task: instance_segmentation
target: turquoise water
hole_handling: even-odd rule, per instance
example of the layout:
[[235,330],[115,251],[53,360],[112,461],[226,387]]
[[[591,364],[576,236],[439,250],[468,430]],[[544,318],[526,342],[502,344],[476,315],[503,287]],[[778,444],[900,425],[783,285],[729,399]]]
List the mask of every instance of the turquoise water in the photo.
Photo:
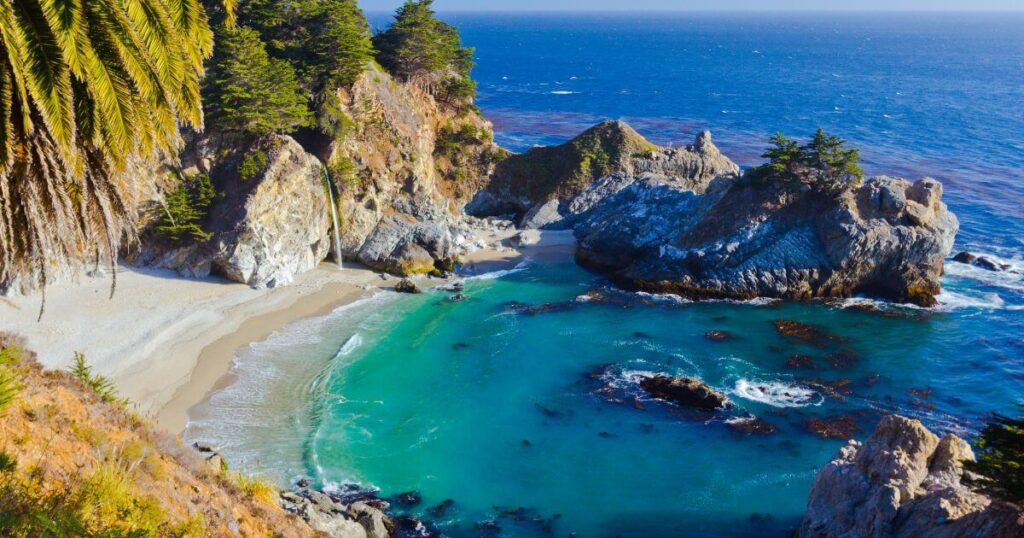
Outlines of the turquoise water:
[[[293,325],[239,353],[233,371],[238,381],[213,396],[202,418],[191,422],[186,436],[218,446],[234,465],[268,474],[286,484],[307,475],[328,488],[357,483],[387,497],[415,490],[423,501],[403,509],[451,536],[783,536],[798,523],[815,470],[828,461],[844,442],[810,433],[808,421],[848,416],[863,438],[883,413],[895,412],[922,419],[930,428],[972,436],[991,411],[1010,412],[1024,397],[1024,275],[948,263],[939,308],[857,309],[872,302],[852,300],[838,304],[700,303],[620,292],[566,260],[537,259],[513,271],[467,280],[466,301],[452,304],[443,290],[410,297],[385,292],[325,317]],[[946,198],[963,223],[957,247],[986,253],[1024,271],[1024,60],[1024,19],[1019,16],[756,16],[598,17],[461,15],[450,18],[477,50],[482,109],[496,121],[498,140],[516,149],[560,141],[603,117],[624,117],[660,143],[689,141],[698,129],[711,127],[726,152],[743,165],[753,164],[765,136],[776,129],[802,136],[821,124],[862,146],[870,171],[939,177],[946,183]],[[696,414],[644,399],[634,383],[641,371],[697,376],[728,394],[734,405],[727,412]],[[812,343],[788,341],[772,325],[777,319],[814,323],[831,337]],[[733,429],[754,416],[778,429],[770,435],[742,434]],[[704,334],[724,330],[734,337],[717,343]],[[452,500],[444,514],[428,509]]]

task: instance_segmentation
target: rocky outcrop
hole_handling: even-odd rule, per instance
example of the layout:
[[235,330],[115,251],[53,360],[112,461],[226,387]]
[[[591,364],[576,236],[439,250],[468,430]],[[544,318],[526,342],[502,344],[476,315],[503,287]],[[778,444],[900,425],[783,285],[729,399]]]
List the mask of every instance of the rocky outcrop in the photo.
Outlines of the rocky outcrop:
[[935,436],[918,421],[892,415],[883,418],[871,438],[864,443],[852,441],[842,448],[836,458],[822,469],[815,479],[799,534],[803,537],[857,536],[868,537],[964,537],[975,536],[998,537],[1018,537],[1024,535],[1024,513],[1017,507],[991,499],[969,489],[960,482],[965,473],[962,462],[975,459],[970,445],[955,435]]
[[945,257],[950,253],[959,222],[942,201],[942,184],[929,178],[915,183],[881,175],[839,195],[806,186],[796,187],[719,176],[701,192],[664,177],[641,177],[601,200],[578,218],[574,229],[580,242],[578,261],[606,273],[624,285],[651,291],[671,292],[694,298],[737,298],[770,297],[797,299],[844,297],[864,293],[926,306],[934,304]]
[[357,501],[346,504],[333,498],[325,493],[313,490],[285,491],[280,494],[279,503],[286,512],[297,515],[314,529],[325,534],[331,538],[390,538],[395,527],[391,520],[381,508],[365,501]]
[[493,168],[493,162],[502,151],[491,140],[491,126],[476,113],[450,110],[438,104],[431,96],[412,84],[396,82],[378,67],[372,65],[350,89],[339,91],[343,112],[351,121],[350,129],[326,146],[323,155],[341,192],[339,206],[342,214],[341,245],[343,256],[382,270],[403,275],[432,272],[436,261],[446,265],[467,246],[470,232],[461,221],[460,199],[471,195]]
[[722,393],[696,379],[687,377],[672,377],[659,375],[640,377],[639,386],[654,398],[672,402],[685,407],[693,407],[706,410],[712,410],[725,407],[728,403],[728,398]]
[[738,166],[723,155],[712,142],[710,133],[702,132],[692,145],[679,148],[661,148],[649,142],[625,123],[618,121],[607,121],[595,126],[563,145],[537,148],[522,154],[512,156],[498,164],[489,183],[465,208],[468,213],[479,216],[514,214],[523,228],[569,228],[576,218],[640,178],[658,179],[693,192],[702,193],[714,177],[733,176],[739,172]]
[[[142,249],[127,256],[131,263],[171,268],[186,276],[201,277],[214,273],[259,288],[287,284],[298,274],[316,267],[327,255],[329,249],[330,213],[324,186],[322,164],[289,136],[271,136],[252,141],[217,135],[193,139],[182,159],[184,174],[209,174],[219,193],[201,227],[211,235],[210,240],[181,244],[168,242],[152,234],[144,234]],[[239,171],[246,156],[260,155],[255,169],[246,176]],[[156,214],[163,208],[157,203],[150,213]]]

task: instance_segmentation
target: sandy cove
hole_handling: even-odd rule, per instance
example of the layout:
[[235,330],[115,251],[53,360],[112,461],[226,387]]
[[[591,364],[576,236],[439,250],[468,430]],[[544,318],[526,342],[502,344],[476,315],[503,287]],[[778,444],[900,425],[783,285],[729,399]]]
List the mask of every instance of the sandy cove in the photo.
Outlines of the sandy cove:
[[[39,295],[0,299],[0,329],[23,336],[46,368],[67,368],[77,351],[84,354],[97,373],[111,377],[121,394],[130,399],[142,415],[153,417],[159,426],[173,432],[181,432],[187,423],[189,410],[231,379],[229,373],[236,349],[269,337],[273,332],[299,320],[325,315],[337,308],[369,296],[398,282],[395,277],[385,280],[378,272],[354,264],[341,270],[328,263],[300,275],[290,285],[260,290],[216,278],[187,279],[165,270],[126,268],[119,269],[116,294],[108,300],[110,278],[101,276],[48,287],[44,318],[38,323]],[[467,264],[516,264],[527,251],[532,256],[571,254],[574,242],[568,232],[543,233],[539,243],[517,251],[506,247],[481,249],[464,257]],[[496,244],[515,232],[493,233],[480,238],[488,245]]]

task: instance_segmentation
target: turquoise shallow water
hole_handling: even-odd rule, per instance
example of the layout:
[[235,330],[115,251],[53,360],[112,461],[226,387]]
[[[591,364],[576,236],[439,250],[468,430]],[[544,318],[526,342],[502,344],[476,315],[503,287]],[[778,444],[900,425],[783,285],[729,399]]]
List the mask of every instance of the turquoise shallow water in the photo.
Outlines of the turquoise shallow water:
[[[452,536],[525,536],[629,536],[784,535],[798,523],[815,470],[832,458],[843,442],[810,434],[807,421],[849,416],[864,437],[882,413],[897,412],[922,419],[930,428],[972,436],[990,411],[1010,412],[1024,397],[1024,276],[948,263],[940,307],[924,310],[883,307],[890,315],[856,310],[855,305],[687,303],[670,298],[600,292],[606,300],[580,300],[591,290],[607,290],[601,279],[567,261],[535,261],[516,271],[467,281],[466,302],[452,304],[441,290],[414,297],[384,293],[316,320],[296,324],[240,352],[233,370],[239,381],[212,396],[207,415],[191,424],[186,436],[218,446],[235,466],[265,473],[286,484],[306,475],[331,488],[350,483],[378,489],[384,497],[415,490],[424,500],[407,509]],[[602,118],[625,118],[658,143],[688,142],[699,129],[711,127],[724,150],[744,166],[754,163],[767,135],[777,129],[802,137],[822,125],[863,147],[868,171],[939,177],[946,184],[946,199],[963,224],[957,247],[987,253],[1024,271],[1024,88],[1024,20],[1018,15],[782,15],[606,16],[460,15],[449,18],[477,50],[481,108],[496,124],[498,141],[515,149],[563,140]],[[730,394],[733,410],[711,415],[686,413],[639,397],[632,376],[641,371],[695,376]],[[774,330],[774,320],[812,322],[835,337],[813,345],[786,340]],[[729,424],[755,415],[778,429],[766,436],[738,434]],[[707,331],[727,331],[736,337],[721,343],[704,337]],[[810,357],[810,368],[788,364],[796,354]],[[453,502],[443,515],[427,510],[449,499]]]
[[[409,510],[454,536],[478,536],[480,522],[495,521],[506,536],[565,536],[574,531],[580,536],[782,535],[798,523],[815,469],[832,457],[842,442],[809,433],[807,420],[850,415],[863,433],[871,430],[881,413],[894,411],[920,418],[937,430],[972,434],[987,411],[1005,408],[1024,392],[1024,367],[1020,358],[1021,300],[995,308],[967,277],[947,277],[950,291],[939,309],[888,309],[890,316],[850,308],[856,301],[835,305],[757,303],[689,303],[673,298],[610,291],[600,279],[569,262],[531,262],[515,272],[467,281],[467,301],[452,304],[443,290],[412,297],[386,293],[322,319],[298,324],[241,353],[235,369],[241,380],[213,397],[211,415],[191,425],[188,436],[217,444],[235,464],[269,473],[283,482],[310,475],[328,487],[351,483],[379,489],[383,497],[416,490],[424,501]],[[644,399],[629,378],[638,371],[697,376],[728,394],[736,406],[726,413],[692,413]],[[811,344],[792,342],[776,332],[775,319],[816,323],[834,338]],[[765,436],[736,433],[728,423],[754,415],[779,428]],[[449,498],[455,502],[441,518],[425,511]],[[788,366],[793,354],[810,356],[813,368]],[[719,343],[705,337],[707,331],[727,331],[735,338]],[[522,305],[548,306],[534,313]],[[610,382],[613,392],[597,391]]]

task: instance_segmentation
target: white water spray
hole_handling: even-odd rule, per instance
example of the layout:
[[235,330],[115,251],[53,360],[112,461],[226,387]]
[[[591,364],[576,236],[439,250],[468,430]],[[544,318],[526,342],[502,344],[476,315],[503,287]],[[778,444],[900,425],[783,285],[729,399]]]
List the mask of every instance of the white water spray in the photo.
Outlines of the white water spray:
[[338,212],[334,200],[333,183],[326,167],[322,167],[327,188],[328,200],[331,210],[333,225],[334,248],[336,257],[336,261],[339,269],[343,269],[340,239],[340,230]]

